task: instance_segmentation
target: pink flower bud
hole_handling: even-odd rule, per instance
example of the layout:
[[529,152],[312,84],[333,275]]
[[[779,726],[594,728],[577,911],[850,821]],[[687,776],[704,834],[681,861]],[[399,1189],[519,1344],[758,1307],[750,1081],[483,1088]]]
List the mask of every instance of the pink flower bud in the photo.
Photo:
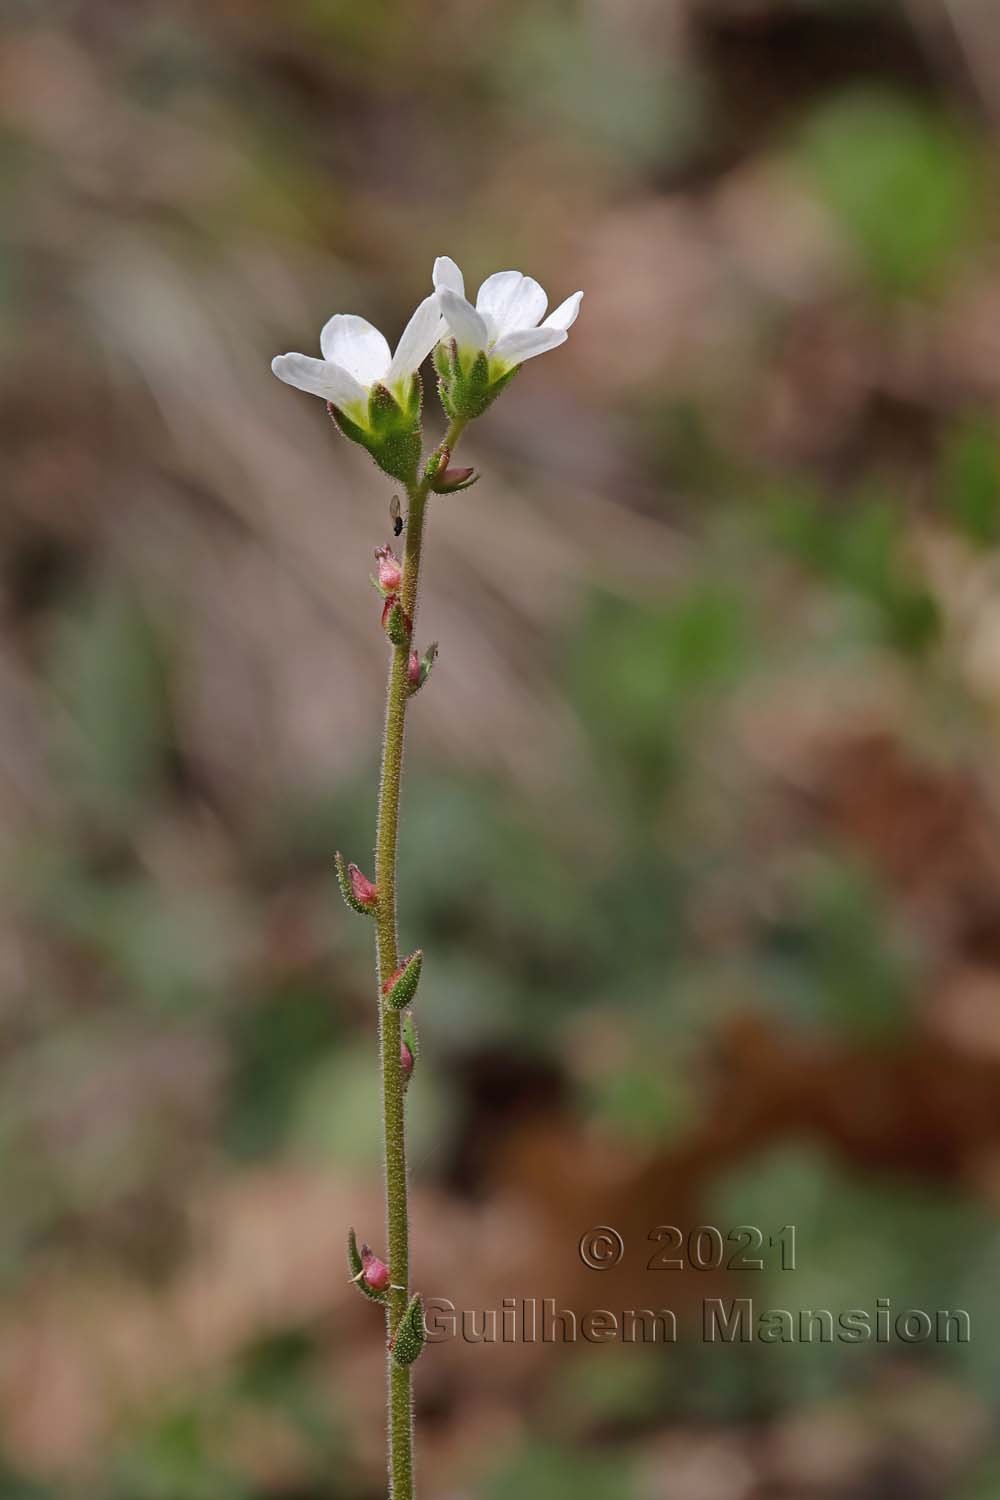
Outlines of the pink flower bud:
[[363,908],[369,909],[375,906],[378,896],[377,886],[364,875],[356,864],[352,862],[347,867],[352,893],[356,902]]
[[414,1056],[407,1042],[404,1039],[401,1043],[400,1054],[400,1063],[403,1076],[405,1081],[408,1081],[412,1075],[414,1064]]
[[397,593],[401,585],[402,579],[402,565],[399,558],[395,555],[391,547],[384,546],[376,549],[375,554],[378,566],[378,574],[377,578],[378,586],[385,595],[393,595]]
[[467,467],[448,467],[439,476],[439,482],[443,488],[454,489],[467,483],[475,471],[471,465]]
[[363,1243],[361,1247],[362,1273],[364,1280],[373,1291],[384,1291],[390,1286],[391,1278],[389,1268],[381,1259],[374,1255],[369,1246]]

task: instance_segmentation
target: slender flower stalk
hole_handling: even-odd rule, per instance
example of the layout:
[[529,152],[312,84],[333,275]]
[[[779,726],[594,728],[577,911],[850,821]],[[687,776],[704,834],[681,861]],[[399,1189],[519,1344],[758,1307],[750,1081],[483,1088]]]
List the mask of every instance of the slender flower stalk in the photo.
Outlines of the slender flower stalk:
[[[433,642],[422,655],[413,647],[427,506],[431,494],[451,495],[469,488],[478,477],[470,467],[454,468],[450,460],[469,421],[482,414],[515,375],[521,363],[565,341],[583,293],[576,293],[538,327],[548,301],[540,285],[516,272],[498,272],[482,285],[476,309],[465,301],[462,274],[452,260],[440,257],[434,267],[434,292],[422,302],[408,324],[393,355],[382,335],[363,319],[339,314],[327,322],[321,339],[322,361],[296,353],[278,357],[272,367],[280,379],[325,399],[339,431],[368,450],[378,467],[405,486],[408,503],[402,560],[387,545],[377,548],[378,575],[372,580],[383,598],[382,625],[390,644],[384,734],[379,786],[374,881],[337,853],[336,873],[345,902],[353,911],[374,918],[381,1064],[388,1264],[348,1232],[348,1260],[352,1280],[366,1297],[383,1304],[387,1331],[389,1447],[390,1500],[414,1500],[414,1473],[411,1368],[424,1344],[423,1302],[409,1290],[409,1237],[405,1099],[419,1050],[412,1012],[424,958],[420,949],[400,959],[397,920],[397,854],[406,716],[409,701],[425,684],[438,650]],[[420,363],[434,346],[440,398],[449,423],[446,435],[421,468],[422,436]],[[395,496],[390,513],[395,537],[404,527]]]
[[[409,696],[409,642],[393,645],[389,665],[376,842],[376,885],[380,889],[375,929],[379,988],[387,987],[400,966],[397,930],[397,850],[406,713]],[[403,1038],[400,1010],[383,1005],[381,1009],[381,1055],[388,1243],[392,1282],[387,1311],[387,1333],[392,1342],[409,1302],[409,1255],[408,1200],[404,1102],[406,1081],[401,1058]],[[393,1500],[409,1500],[413,1493],[413,1454],[411,1368],[389,1359],[389,1442]],[[429,483],[426,478],[410,491],[400,602],[411,623],[415,621],[419,596],[419,580]],[[461,419],[453,420],[443,445],[453,450],[466,423]]]

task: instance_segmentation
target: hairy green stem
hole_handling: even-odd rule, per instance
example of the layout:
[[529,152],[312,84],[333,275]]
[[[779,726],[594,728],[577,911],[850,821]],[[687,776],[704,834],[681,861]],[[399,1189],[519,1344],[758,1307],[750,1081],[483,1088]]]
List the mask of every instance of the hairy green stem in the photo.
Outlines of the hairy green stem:
[[[387,1334],[391,1342],[408,1303],[409,1267],[407,1177],[405,1133],[404,1080],[401,1065],[402,1015],[381,1003],[381,988],[399,965],[396,884],[397,845],[406,712],[409,693],[407,676],[410,642],[392,646],[388,678],[385,727],[379,793],[375,877],[378,894],[376,914],[377,974],[379,996],[388,1254],[392,1285],[387,1306]],[[393,1500],[412,1500],[414,1492],[411,1369],[398,1367],[388,1352],[390,1494]],[[415,622],[426,505],[431,486],[426,478],[410,488],[400,603],[410,621]],[[466,423],[458,419],[452,423],[441,445],[453,451]]]

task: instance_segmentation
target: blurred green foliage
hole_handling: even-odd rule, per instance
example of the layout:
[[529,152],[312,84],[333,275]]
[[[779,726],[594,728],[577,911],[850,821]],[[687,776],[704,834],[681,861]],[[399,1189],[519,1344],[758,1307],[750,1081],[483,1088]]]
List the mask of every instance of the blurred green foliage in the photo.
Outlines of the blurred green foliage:
[[803,135],[804,162],[864,261],[876,289],[891,296],[925,290],[941,282],[957,255],[968,250],[976,223],[977,179],[975,156],[953,121],[934,112],[921,103],[883,91],[865,90],[843,95],[817,111]]

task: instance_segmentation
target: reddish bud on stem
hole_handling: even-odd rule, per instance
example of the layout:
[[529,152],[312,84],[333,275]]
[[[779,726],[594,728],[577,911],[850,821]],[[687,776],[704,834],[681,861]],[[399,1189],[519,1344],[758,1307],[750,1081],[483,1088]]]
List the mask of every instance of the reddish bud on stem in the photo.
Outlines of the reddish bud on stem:
[[408,1082],[413,1073],[414,1063],[414,1056],[407,1042],[404,1039],[401,1043],[400,1054],[400,1064],[404,1079]]
[[378,567],[377,580],[379,589],[386,595],[395,595],[401,586],[402,578],[402,565],[400,560],[389,546],[384,546],[376,549],[375,554]]
[[391,1280],[389,1268],[381,1259],[374,1255],[369,1246],[363,1243],[360,1248],[363,1278],[369,1287],[375,1291],[383,1291],[389,1288]]
[[474,467],[449,467],[439,473],[436,479],[435,488],[440,492],[452,492],[468,486],[474,474]]
[[347,867],[352,893],[359,906],[366,909],[370,909],[376,905],[378,897],[377,886],[366,877],[356,864],[352,862]]
[[382,996],[389,1007],[398,1010],[410,1005],[416,992],[422,970],[423,952],[418,949],[400,964],[381,987]]

